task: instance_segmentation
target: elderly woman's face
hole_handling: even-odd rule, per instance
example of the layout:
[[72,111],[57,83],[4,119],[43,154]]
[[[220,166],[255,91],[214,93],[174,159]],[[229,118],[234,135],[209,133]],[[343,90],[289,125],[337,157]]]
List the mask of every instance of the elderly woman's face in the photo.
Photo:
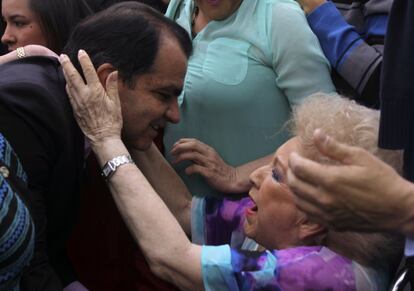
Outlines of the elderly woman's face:
[[232,15],[234,11],[238,8],[243,0],[195,0],[196,3],[201,11],[211,20],[222,20]]
[[1,40],[3,44],[7,45],[10,51],[15,50],[16,48],[30,44],[35,44],[47,46],[47,40],[42,31],[38,19],[30,9],[29,0],[2,0],[2,16],[6,26]]
[[255,204],[252,208],[246,210],[246,220],[244,226],[245,234],[254,239],[259,243],[269,249],[280,249],[290,247],[299,243],[298,232],[299,219],[304,216],[297,208],[295,204],[293,194],[285,183],[288,158],[293,151],[298,151],[299,140],[296,138],[292,138],[284,144],[277,150],[271,163],[254,171],[250,177],[253,186],[249,192],[249,195]]

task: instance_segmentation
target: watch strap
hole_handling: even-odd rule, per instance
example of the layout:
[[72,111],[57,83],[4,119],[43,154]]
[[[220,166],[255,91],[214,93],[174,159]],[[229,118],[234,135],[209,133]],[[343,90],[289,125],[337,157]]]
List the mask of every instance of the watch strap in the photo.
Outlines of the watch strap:
[[107,180],[112,176],[121,165],[128,164],[130,163],[135,164],[130,155],[121,155],[115,157],[107,162],[103,167],[101,173],[102,176]]

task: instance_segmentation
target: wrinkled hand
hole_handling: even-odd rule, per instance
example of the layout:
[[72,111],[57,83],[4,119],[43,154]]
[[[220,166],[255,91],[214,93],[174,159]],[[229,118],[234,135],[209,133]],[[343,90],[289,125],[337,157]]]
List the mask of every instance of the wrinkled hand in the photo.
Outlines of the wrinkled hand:
[[308,14],[310,13],[318,7],[326,2],[326,0],[297,0],[297,1],[301,6],[305,13]]
[[396,171],[363,149],[347,146],[339,143],[317,130],[314,135],[314,141],[319,151],[333,160],[339,161],[342,165],[322,165],[302,157],[295,153],[291,154],[289,161],[289,167],[287,177],[288,183],[295,195],[297,206],[315,220],[339,230],[357,230],[368,231],[397,230],[403,227],[409,215],[406,205],[411,205],[407,208],[414,208],[413,196],[410,192],[411,184],[399,176]]
[[172,148],[171,153],[175,158],[172,164],[176,164],[183,161],[190,161],[194,163],[185,169],[186,175],[198,174],[203,176],[210,186],[222,192],[229,193],[234,193],[237,182],[237,169],[225,163],[216,151],[211,147],[196,139],[188,138],[183,138],[176,142]]
[[61,55],[60,60],[67,83],[66,88],[71,103],[73,108],[75,117],[81,129],[90,142],[92,147],[107,139],[120,139],[122,124],[122,119],[120,102],[118,94],[117,83],[118,79],[116,71],[111,73],[106,80],[106,92],[101,84],[89,56],[85,52],[81,50],[78,57],[84,75],[86,80],[86,84],[66,55]]

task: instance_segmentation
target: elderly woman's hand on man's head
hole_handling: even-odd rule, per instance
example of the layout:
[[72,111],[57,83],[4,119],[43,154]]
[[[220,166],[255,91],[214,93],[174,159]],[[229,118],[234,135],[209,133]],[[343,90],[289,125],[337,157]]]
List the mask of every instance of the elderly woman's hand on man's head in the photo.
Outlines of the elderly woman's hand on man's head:
[[304,211],[312,218],[339,230],[381,231],[385,230],[406,232],[405,228],[414,230],[409,220],[411,214],[406,205],[414,205],[414,196],[411,184],[406,181],[392,168],[365,150],[360,148],[345,145],[338,142],[322,133],[319,129],[314,132],[314,142],[319,152],[340,164],[338,165],[323,165],[302,157],[297,154],[292,154],[289,160],[288,183],[295,194],[298,207]]
[[97,145],[105,140],[116,139],[120,139],[122,124],[121,106],[118,94],[118,75],[116,70],[108,75],[105,81],[105,89],[101,84],[94,67],[89,57],[85,51],[80,50],[78,57],[86,82],[86,84],[81,76],[66,55],[61,55],[60,60],[67,83],[66,90],[73,108],[75,117],[84,134],[91,143],[92,147]]

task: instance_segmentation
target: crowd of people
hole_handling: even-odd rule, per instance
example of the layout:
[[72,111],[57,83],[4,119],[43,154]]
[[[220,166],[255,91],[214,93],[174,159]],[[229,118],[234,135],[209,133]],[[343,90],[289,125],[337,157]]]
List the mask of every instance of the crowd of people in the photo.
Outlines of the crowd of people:
[[1,40],[4,47],[0,65],[0,290],[204,290],[387,290],[391,287],[397,290],[414,278],[406,272],[396,280],[398,270],[411,263],[414,253],[412,208],[414,196],[410,96],[414,91],[410,77],[414,69],[414,62],[409,54],[414,44],[414,5],[408,0],[331,1],[319,0],[145,0],[137,1],[93,0],[1,0],[3,31]]

